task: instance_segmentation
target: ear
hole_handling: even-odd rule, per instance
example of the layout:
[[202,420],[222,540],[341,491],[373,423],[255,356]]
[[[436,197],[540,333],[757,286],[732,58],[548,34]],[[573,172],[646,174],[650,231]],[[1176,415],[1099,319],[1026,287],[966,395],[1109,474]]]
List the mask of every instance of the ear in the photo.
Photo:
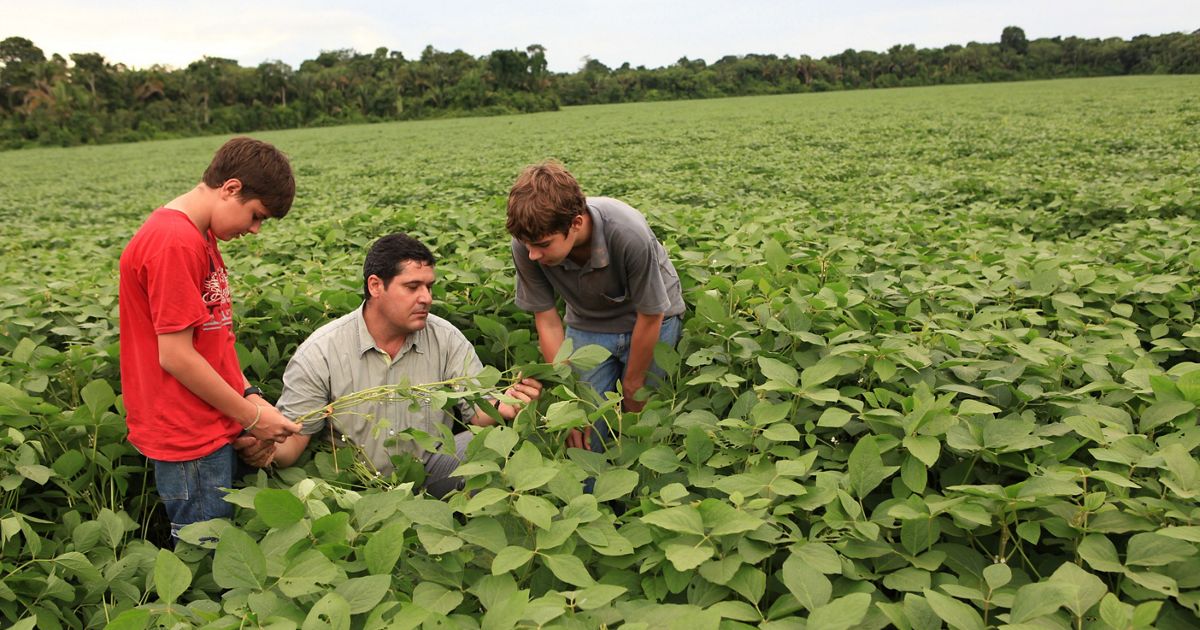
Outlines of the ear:
[[232,178],[225,181],[220,188],[221,193],[225,196],[240,197],[241,191],[243,186],[241,180],[236,178]]
[[368,293],[373,297],[377,297],[383,293],[386,289],[384,281],[378,276],[373,274],[367,278],[367,285]]

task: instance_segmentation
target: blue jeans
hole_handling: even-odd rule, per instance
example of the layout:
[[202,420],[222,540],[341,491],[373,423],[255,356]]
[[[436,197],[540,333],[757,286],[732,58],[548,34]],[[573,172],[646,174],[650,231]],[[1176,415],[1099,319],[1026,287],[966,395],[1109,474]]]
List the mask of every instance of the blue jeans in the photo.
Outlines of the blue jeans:
[[233,486],[233,480],[238,460],[232,444],[228,444],[200,459],[177,462],[153,460],[156,488],[171,523],[171,535],[173,540],[177,540],[179,530],[185,525],[216,518],[231,518],[233,514],[233,505],[223,500],[226,490]]
[[[574,348],[579,348],[585,345],[599,345],[610,351],[611,356],[598,366],[581,374],[579,378],[589,384],[602,397],[607,392],[616,392],[616,382],[623,376],[627,363],[632,335],[632,331],[617,333],[601,333],[568,328],[565,336],[572,340]],[[674,347],[679,341],[681,334],[681,316],[664,317],[659,336],[659,342]],[[612,434],[606,423],[602,420],[594,426],[591,441],[591,451],[598,452],[606,451],[605,444],[611,442]],[[647,377],[663,378],[664,372],[653,362]],[[648,378],[647,385],[653,385],[653,378]]]

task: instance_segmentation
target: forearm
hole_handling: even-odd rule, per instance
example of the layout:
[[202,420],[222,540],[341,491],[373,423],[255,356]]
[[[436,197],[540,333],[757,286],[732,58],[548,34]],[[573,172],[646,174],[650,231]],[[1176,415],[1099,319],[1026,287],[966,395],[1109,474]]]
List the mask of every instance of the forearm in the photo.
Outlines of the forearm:
[[553,362],[565,338],[565,333],[563,323],[556,309],[535,313],[535,327],[538,334],[538,345],[544,359],[547,363]]
[[274,456],[273,462],[280,467],[287,467],[293,465],[302,453],[310,441],[311,436],[303,434],[290,435],[287,440],[277,445]]
[[662,314],[650,315],[639,313],[631,336],[630,347],[623,382],[627,395],[640,388],[645,382],[646,374],[653,362],[653,352],[659,338],[662,324],[664,318]]
[[242,393],[229,385],[191,344],[191,334],[190,330],[159,336],[159,365],[196,396],[225,415],[245,426],[253,422],[258,413],[258,404],[242,397]]

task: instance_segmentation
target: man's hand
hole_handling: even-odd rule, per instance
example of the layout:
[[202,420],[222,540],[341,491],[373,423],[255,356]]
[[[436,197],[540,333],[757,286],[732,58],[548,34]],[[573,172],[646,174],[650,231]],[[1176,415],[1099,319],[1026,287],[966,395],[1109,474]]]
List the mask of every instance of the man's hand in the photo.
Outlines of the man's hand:
[[302,429],[302,425],[287,419],[274,407],[269,405],[259,405],[260,411],[259,419],[250,430],[251,435],[261,440],[282,443],[291,435],[297,433]]
[[276,442],[259,440],[251,435],[241,435],[232,443],[240,459],[248,465],[264,469],[272,463],[276,448]]
[[569,430],[567,435],[566,444],[568,448],[577,448],[585,450],[591,450],[590,443],[592,432],[592,426],[588,426],[581,430],[577,429]]
[[518,404],[500,403],[497,408],[503,418],[511,421],[523,407],[540,398],[543,387],[538,380],[531,378],[524,378],[504,392],[507,395],[522,402]]

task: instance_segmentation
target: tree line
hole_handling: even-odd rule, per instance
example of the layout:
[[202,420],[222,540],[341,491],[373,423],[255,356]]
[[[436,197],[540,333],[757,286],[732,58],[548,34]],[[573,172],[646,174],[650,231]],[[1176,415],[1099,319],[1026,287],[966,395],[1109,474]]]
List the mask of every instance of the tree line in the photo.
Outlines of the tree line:
[[549,72],[544,47],[534,43],[523,50],[496,50],[479,58],[459,50],[444,53],[428,45],[416,60],[382,47],[369,54],[347,49],[323,52],[295,68],[278,60],[244,68],[232,59],[205,57],[177,70],[159,65],[139,69],[111,62],[96,52],[47,56],[28,38],[10,37],[0,42],[0,146],[10,148],[40,145],[71,145],[446,116],[485,115],[553,110],[572,105],[811,92],[835,90],[1115,75],[1200,73],[1200,32],[1102,39],[1059,37],[1028,40],[1021,27],[1004,28],[999,42],[924,48],[898,44],[883,52],[849,50],[820,58],[766,54],[729,55],[711,63],[685,57],[666,67],[611,67],[590,58],[574,73]]

